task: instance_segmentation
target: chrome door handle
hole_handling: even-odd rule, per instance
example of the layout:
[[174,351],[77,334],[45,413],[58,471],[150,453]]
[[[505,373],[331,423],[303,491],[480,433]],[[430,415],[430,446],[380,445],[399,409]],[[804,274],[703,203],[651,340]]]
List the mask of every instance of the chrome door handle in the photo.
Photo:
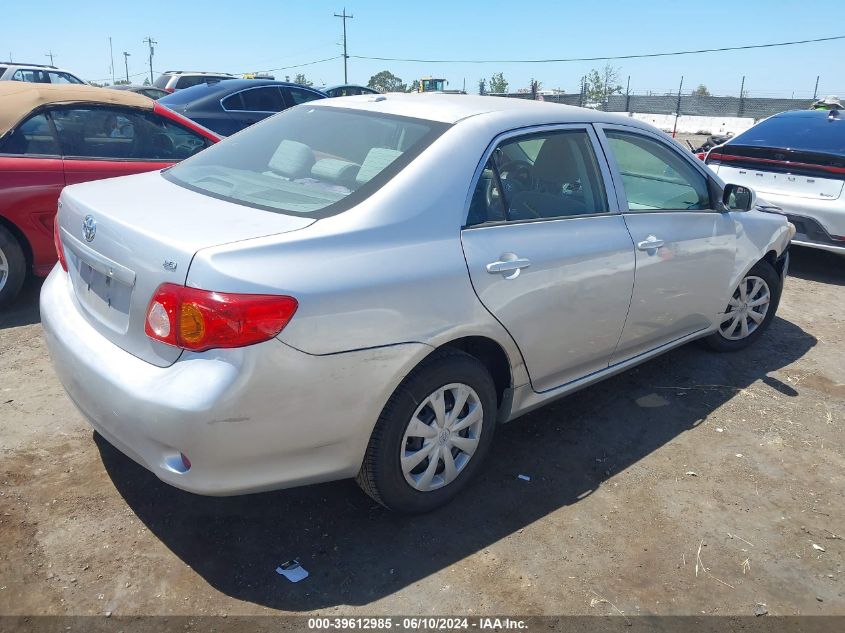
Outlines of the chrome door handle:
[[652,235],[649,235],[646,240],[642,241],[637,244],[637,248],[640,250],[651,250],[659,248],[665,244],[664,240],[659,239]]
[[518,257],[510,260],[499,260],[486,265],[486,269],[488,273],[493,274],[516,271],[530,266],[531,264],[530,260]]

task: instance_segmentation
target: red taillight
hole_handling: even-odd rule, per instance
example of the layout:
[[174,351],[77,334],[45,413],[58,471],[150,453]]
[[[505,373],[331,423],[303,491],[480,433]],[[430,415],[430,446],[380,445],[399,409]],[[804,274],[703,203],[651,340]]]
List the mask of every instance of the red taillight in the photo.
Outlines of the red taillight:
[[298,307],[298,302],[291,296],[226,293],[204,290],[171,284],[162,284],[156,291],[148,306],[144,332],[151,338],[175,346],[195,351],[201,351],[216,348],[229,348],[246,346],[274,338],[287,324]]
[[62,243],[60,238],[58,214],[55,215],[53,229],[54,246],[60,263],[64,271],[68,270],[67,264]]
[[173,93],[175,92],[175,88],[165,87],[164,90],[169,93]]

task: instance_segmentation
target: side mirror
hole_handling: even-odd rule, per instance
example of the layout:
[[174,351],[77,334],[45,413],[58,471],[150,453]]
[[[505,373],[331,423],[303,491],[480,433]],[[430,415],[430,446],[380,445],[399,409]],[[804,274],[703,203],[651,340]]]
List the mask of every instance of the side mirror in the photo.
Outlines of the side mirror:
[[735,184],[727,184],[724,190],[722,200],[724,205],[728,210],[735,211],[748,211],[756,207],[756,194],[753,189],[743,186]]

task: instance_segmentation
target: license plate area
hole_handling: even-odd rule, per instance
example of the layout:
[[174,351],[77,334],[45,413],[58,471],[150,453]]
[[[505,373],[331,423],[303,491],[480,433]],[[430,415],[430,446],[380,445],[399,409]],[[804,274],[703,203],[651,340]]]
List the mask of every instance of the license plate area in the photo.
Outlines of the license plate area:
[[116,332],[126,333],[128,326],[132,291],[131,287],[99,271],[77,256],[76,259],[74,286],[77,298],[81,306],[93,317]]

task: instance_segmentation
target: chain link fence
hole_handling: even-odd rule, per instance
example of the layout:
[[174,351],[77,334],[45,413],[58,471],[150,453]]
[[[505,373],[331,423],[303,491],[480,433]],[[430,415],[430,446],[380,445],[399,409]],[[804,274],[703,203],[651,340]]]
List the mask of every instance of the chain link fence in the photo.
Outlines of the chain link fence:
[[691,94],[681,95],[654,95],[620,94],[611,95],[602,102],[590,102],[586,95],[581,93],[565,94],[555,94],[520,92],[497,95],[515,98],[530,99],[538,99],[543,101],[590,108],[608,112],[624,112],[689,116],[750,118],[757,120],[788,110],[807,109],[814,103],[813,99],[717,96]]

